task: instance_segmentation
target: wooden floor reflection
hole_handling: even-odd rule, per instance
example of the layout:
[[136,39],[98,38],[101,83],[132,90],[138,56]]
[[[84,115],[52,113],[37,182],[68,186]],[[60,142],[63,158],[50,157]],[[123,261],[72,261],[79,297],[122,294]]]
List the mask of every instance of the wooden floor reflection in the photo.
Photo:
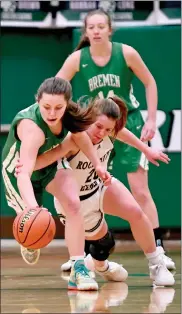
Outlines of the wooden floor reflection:
[[112,255],[112,260],[123,264],[129,273],[129,277],[125,283],[105,282],[101,277],[97,276],[97,280],[99,284],[99,292],[67,292],[67,285],[68,273],[61,274],[60,268],[60,264],[67,260],[67,256],[60,253],[60,249],[54,249],[54,252],[48,254],[44,250],[37,265],[30,267],[22,260],[18,250],[6,250],[2,252],[1,261],[1,313],[181,313],[180,297],[181,295],[180,275],[181,271],[180,264],[180,251],[174,251],[169,253],[176,263],[177,269],[175,276],[176,282],[174,288],[152,288],[150,278],[149,280],[147,262],[142,253],[127,252],[117,253]]

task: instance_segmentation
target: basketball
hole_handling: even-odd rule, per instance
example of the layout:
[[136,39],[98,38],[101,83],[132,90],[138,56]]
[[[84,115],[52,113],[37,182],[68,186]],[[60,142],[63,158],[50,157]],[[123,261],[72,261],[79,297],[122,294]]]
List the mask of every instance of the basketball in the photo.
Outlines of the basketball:
[[18,214],[14,221],[13,226],[13,234],[18,243],[20,243],[23,247],[31,249],[39,249],[44,247],[48,245],[53,239],[55,235],[56,229],[55,222],[53,218],[49,212],[43,208],[37,208],[35,209],[29,209],[28,211]]

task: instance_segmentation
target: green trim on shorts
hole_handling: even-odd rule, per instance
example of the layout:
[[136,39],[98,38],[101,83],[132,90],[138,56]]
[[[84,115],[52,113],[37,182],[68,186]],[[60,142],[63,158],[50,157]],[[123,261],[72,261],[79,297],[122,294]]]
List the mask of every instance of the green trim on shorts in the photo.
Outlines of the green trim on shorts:
[[62,165],[64,169],[68,169],[67,168],[65,164],[63,158],[62,161]]

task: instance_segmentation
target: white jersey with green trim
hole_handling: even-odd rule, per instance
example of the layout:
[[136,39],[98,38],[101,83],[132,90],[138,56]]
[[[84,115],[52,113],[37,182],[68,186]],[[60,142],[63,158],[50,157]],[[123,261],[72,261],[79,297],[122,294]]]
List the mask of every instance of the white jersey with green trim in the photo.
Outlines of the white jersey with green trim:
[[[101,183],[101,180],[99,179],[95,169],[92,164],[86,156],[82,151],[79,151],[76,155],[69,158],[68,159],[70,165],[74,172],[75,177],[79,187],[80,193],[80,199],[82,200],[94,194],[98,189]],[[109,137],[105,137],[101,142],[95,145],[94,144],[94,148],[97,152],[103,166],[107,169],[107,166],[110,154],[113,148],[113,144],[111,139]]]

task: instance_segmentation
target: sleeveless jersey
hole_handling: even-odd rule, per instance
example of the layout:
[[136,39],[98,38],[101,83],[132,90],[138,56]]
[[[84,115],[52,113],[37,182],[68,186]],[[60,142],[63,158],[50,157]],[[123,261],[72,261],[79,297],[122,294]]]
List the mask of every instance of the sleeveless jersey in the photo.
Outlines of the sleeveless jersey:
[[[87,198],[93,194],[97,191],[100,185],[100,180],[92,164],[82,151],[79,151],[75,156],[71,156],[68,160],[72,169],[73,169],[74,173],[74,175],[78,184],[80,192],[80,200],[84,199],[83,197]],[[106,170],[110,154],[113,148],[113,144],[110,138],[109,137],[105,137],[99,144],[94,145],[94,149],[96,150],[101,161]]]
[[[25,119],[29,119],[35,122],[41,129],[45,135],[45,143],[39,148],[38,155],[39,155],[53,148],[61,143],[69,131],[63,127],[62,132],[58,135],[54,135],[49,128],[42,118],[41,113],[40,115],[39,105],[36,103],[20,111],[18,114],[17,114],[12,122],[11,126],[2,154],[2,163],[4,168],[10,173],[14,171],[17,159],[19,158],[19,153],[21,142],[17,136],[17,124],[20,120]],[[56,163],[49,166],[39,170],[33,172],[32,174],[31,181],[39,181],[45,177],[52,168],[56,167],[57,163]]]
[[90,48],[88,47],[81,49],[80,65],[79,72],[75,76],[73,80],[73,93],[75,101],[78,101],[81,96],[80,102],[82,106],[86,106],[90,98],[95,98],[97,95],[101,98],[107,98],[110,96],[116,95],[122,98],[125,102],[128,108],[128,111],[132,111],[138,108],[139,104],[133,94],[133,88],[131,83],[133,78],[133,73],[127,65],[123,54],[122,47],[121,43],[112,42],[112,51],[110,59],[105,66],[98,66],[93,60],[90,53]]

